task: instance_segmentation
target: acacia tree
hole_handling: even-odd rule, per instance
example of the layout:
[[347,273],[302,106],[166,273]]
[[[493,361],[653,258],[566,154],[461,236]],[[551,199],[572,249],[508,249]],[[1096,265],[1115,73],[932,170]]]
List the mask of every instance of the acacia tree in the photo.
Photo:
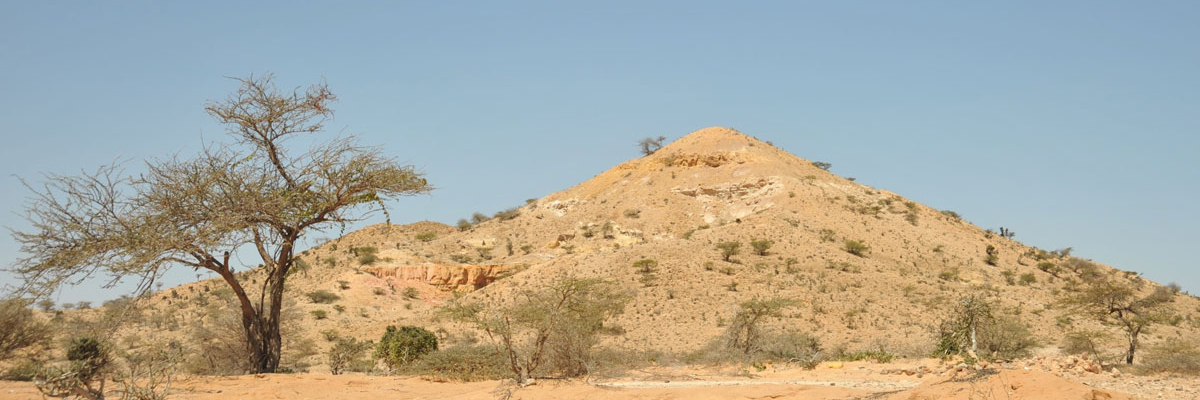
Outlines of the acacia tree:
[[1170,303],[1173,299],[1174,293],[1164,287],[1159,287],[1150,294],[1143,296],[1128,282],[1122,282],[1115,278],[1098,276],[1085,279],[1083,287],[1061,299],[1064,304],[1074,310],[1086,313],[1105,325],[1118,327],[1122,329],[1128,344],[1125,360],[1126,364],[1132,364],[1139,344],[1140,334],[1144,333],[1150,325],[1168,320],[1171,315]]
[[[286,277],[296,261],[296,245],[305,233],[362,219],[373,210],[386,211],[382,200],[431,191],[423,175],[370,147],[362,147],[349,137],[319,143],[304,152],[291,152],[286,143],[300,134],[322,132],[325,121],[334,115],[328,105],[337,99],[322,82],[303,90],[279,91],[269,75],[237,79],[240,88],[226,99],[209,103],[205,110],[225,126],[234,142],[210,144],[192,159],[148,160],[145,173],[127,176],[116,163],[78,176],[47,175],[40,189],[22,181],[34,193],[24,209],[33,228],[12,233],[27,256],[17,261],[13,270],[24,280],[23,290],[42,295],[97,274],[110,275],[109,287],[124,277],[140,278],[139,291],[146,291],[166,270],[181,267],[213,271],[228,285],[237,299],[248,348],[250,373],[275,372],[281,353],[280,320]],[[231,256],[244,246],[252,248],[261,260],[257,285],[247,286],[249,267],[231,264]]]
[[783,317],[783,310],[796,304],[795,300],[780,298],[772,298],[764,300],[755,298],[740,304],[740,307],[726,331],[728,348],[741,350],[744,354],[748,355],[757,350],[761,344],[763,320],[769,317]]

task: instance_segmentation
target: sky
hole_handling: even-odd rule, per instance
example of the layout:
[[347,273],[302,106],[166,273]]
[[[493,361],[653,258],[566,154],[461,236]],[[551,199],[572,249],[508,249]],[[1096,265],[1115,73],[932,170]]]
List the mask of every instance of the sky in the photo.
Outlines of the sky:
[[[120,159],[136,173],[147,159],[194,155],[205,142],[229,140],[224,128],[202,110],[206,102],[222,99],[238,87],[231,78],[272,72],[281,87],[303,87],[323,80],[339,98],[326,136],[353,135],[425,173],[436,191],[389,203],[393,223],[429,220],[452,223],[477,211],[489,214],[574,185],[639,154],[635,145],[640,138],[661,135],[671,140],[707,126],[730,126],[805,158],[833,163],[831,171],[940,209],[952,209],[983,228],[1011,228],[1019,241],[1046,249],[1073,247],[1075,254],[1200,293],[1200,270],[1193,252],[1200,241],[1200,78],[1200,3],[1193,1],[834,2],[830,1],[731,2],[677,1],[530,2],[450,1],[315,2],[0,1],[0,225],[17,231],[30,229],[22,211],[30,192],[17,177],[37,184],[45,173],[77,174]],[[56,302],[101,301],[129,292],[129,284],[104,291],[96,279],[57,293]],[[24,257],[12,238],[0,235],[0,267]],[[197,278],[183,268],[167,277],[171,285]],[[335,230],[310,234],[309,241],[339,236]],[[0,284],[16,284],[14,275],[0,271]],[[378,214],[363,223],[383,222]]]

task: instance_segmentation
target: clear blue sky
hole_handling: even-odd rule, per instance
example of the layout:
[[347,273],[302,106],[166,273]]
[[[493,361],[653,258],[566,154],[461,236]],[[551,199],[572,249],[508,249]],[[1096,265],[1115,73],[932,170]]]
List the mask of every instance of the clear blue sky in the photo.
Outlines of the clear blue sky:
[[[509,2],[74,2],[11,1],[0,3],[0,211],[0,224],[17,229],[28,227],[19,213],[27,193],[11,174],[38,181],[40,172],[75,173],[121,157],[139,162],[149,157],[194,154],[203,140],[224,140],[223,129],[201,110],[206,101],[223,98],[237,86],[225,77],[273,71],[282,86],[303,86],[324,78],[340,99],[332,131],[353,134],[426,171],[437,192],[393,203],[392,217],[397,223],[428,219],[450,223],[475,211],[489,213],[571,186],[636,155],[635,140],[648,136],[676,137],[709,125],[731,126],[806,158],[834,163],[833,171],[942,209],[953,209],[981,227],[1010,227],[1021,241],[1048,249],[1073,246],[1076,254],[1200,292],[1196,250],[1200,241],[1200,76],[1200,2],[1055,1],[1003,2],[703,2],[699,1]],[[58,301],[99,300],[115,296],[86,285],[59,295]],[[5,265],[19,257],[17,246],[6,236],[0,240],[0,258]],[[173,275],[174,282],[196,277],[189,272]]]

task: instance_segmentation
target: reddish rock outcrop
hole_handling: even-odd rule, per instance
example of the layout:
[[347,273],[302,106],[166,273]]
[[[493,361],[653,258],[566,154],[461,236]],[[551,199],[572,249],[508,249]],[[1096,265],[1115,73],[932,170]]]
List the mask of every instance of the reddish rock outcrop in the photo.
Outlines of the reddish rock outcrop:
[[513,267],[504,265],[428,265],[383,266],[364,268],[365,271],[378,278],[387,280],[414,281],[428,284],[447,291],[472,291],[483,287],[495,281],[505,271]]

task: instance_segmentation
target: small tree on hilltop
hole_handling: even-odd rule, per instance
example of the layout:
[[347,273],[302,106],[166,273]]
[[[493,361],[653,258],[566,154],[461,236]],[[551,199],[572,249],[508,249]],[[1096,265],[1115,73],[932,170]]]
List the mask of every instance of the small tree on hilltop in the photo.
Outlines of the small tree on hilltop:
[[[329,105],[336,98],[323,83],[302,91],[280,92],[268,76],[237,79],[241,87],[226,100],[207,104],[206,111],[226,126],[235,144],[211,143],[195,158],[148,161],[144,175],[125,176],[117,165],[102,167],[96,173],[79,176],[50,175],[40,191],[25,183],[35,193],[25,211],[33,228],[12,234],[28,256],[17,261],[15,271],[25,282],[24,289],[43,295],[97,273],[106,273],[114,278],[109,286],[127,275],[140,278],[139,292],[150,288],[153,281],[174,266],[208,270],[217,274],[236,296],[247,345],[251,372],[274,372],[281,356],[280,313],[284,304],[285,277],[296,262],[296,243],[308,232],[360,220],[364,214],[352,212],[375,204],[382,210],[385,199],[428,192],[430,188],[423,175],[372,148],[362,147],[350,138],[316,144],[304,153],[293,153],[285,144],[300,134],[322,132],[324,121],[334,114]],[[232,255],[248,244],[261,259],[256,278],[249,278],[234,265]]]
[[649,137],[643,139],[638,142],[638,145],[642,154],[646,156],[651,155],[662,147],[663,143],[666,139],[664,136],[658,136],[657,138],[653,138]]
[[1172,315],[1169,303],[1173,301],[1173,294],[1164,287],[1159,287],[1150,294],[1141,296],[1129,281],[1120,281],[1116,278],[1099,276],[1085,280],[1077,290],[1062,297],[1061,301],[1071,309],[1086,313],[1105,325],[1118,327],[1122,329],[1128,344],[1125,360],[1126,364],[1132,364],[1139,344],[1140,334],[1144,333],[1151,325],[1166,321]]

